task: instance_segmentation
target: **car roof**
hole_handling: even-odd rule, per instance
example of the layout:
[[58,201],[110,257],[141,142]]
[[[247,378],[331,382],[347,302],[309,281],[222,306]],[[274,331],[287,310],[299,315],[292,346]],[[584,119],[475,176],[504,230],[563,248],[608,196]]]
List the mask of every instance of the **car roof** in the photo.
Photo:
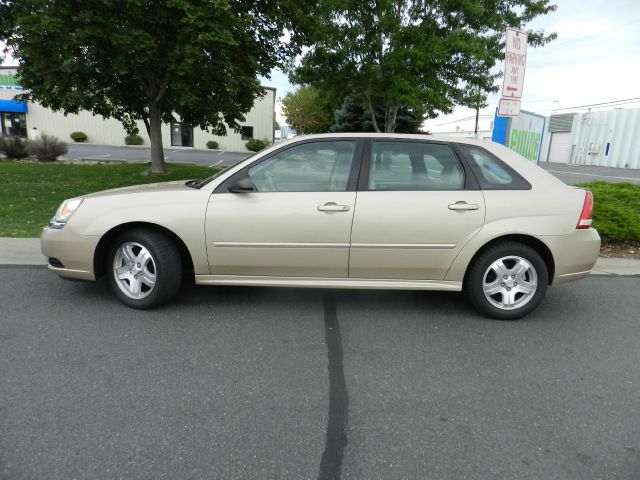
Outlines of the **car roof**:
[[450,143],[457,143],[477,145],[481,146],[486,145],[487,141],[470,138],[456,137],[442,135],[422,134],[385,133],[380,133],[368,132],[366,133],[330,133],[320,134],[298,135],[288,140],[288,142],[292,142],[316,139],[321,139],[326,138],[330,139],[341,138],[355,138],[394,139],[411,139],[427,141],[434,141]]

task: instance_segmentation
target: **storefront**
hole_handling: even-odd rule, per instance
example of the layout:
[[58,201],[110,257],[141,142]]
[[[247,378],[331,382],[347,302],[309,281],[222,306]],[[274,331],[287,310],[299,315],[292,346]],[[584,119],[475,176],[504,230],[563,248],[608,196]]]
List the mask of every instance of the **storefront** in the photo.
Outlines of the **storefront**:
[[0,100],[0,134],[7,136],[12,136],[27,137],[27,125],[26,114],[28,109],[26,102],[17,102],[9,100]]

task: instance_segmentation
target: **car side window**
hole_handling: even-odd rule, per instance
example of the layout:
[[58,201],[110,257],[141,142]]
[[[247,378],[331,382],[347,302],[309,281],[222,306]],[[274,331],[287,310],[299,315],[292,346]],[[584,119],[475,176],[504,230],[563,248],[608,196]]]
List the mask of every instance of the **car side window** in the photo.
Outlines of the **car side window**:
[[487,152],[481,149],[469,147],[467,153],[471,167],[482,189],[494,189],[504,190],[527,189],[531,188],[530,184],[505,164],[494,157]]
[[248,174],[258,192],[303,192],[326,191],[346,191],[352,164],[356,150],[356,141],[350,140],[345,141],[315,142],[297,145],[280,152],[248,169]]
[[407,190],[458,190],[464,188],[464,171],[452,149],[446,145],[421,142],[373,142],[369,162],[369,173],[368,190],[402,191]]

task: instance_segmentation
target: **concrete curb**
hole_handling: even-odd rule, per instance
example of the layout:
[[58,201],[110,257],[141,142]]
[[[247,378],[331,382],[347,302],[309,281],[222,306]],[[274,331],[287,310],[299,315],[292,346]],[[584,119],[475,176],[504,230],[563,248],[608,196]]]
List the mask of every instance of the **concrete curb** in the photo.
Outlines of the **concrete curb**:
[[640,260],[620,258],[599,257],[591,273],[595,275],[614,275],[625,276],[640,275]]
[[[47,258],[43,256],[40,250],[40,242],[39,238],[16,238],[0,237],[0,265],[48,265]],[[621,258],[617,258],[599,257],[591,273],[594,275],[608,275],[627,276],[640,275],[640,260]]]
[[47,258],[41,253],[40,246],[40,238],[14,238],[0,237],[0,265],[47,265]]

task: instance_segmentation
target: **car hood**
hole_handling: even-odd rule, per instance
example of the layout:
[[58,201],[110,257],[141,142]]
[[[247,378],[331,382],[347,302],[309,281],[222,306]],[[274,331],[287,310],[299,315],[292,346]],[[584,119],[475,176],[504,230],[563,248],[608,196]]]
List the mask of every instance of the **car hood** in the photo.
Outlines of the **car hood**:
[[128,194],[159,193],[178,192],[189,190],[195,190],[185,185],[188,180],[181,180],[179,181],[175,181],[138,185],[124,187],[91,193],[83,196],[85,198],[94,198]]

